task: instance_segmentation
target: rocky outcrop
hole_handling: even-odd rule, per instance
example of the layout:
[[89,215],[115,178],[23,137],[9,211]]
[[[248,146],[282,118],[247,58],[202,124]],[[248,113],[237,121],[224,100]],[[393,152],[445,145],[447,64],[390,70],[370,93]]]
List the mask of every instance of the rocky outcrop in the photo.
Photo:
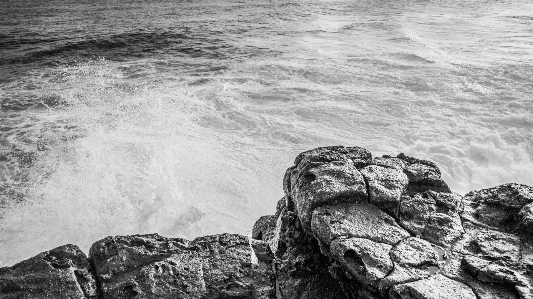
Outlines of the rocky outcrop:
[[272,261],[276,274],[278,298],[312,298],[297,289],[308,290],[320,289],[327,283],[329,290],[317,298],[470,298],[474,299],[495,298],[533,298],[532,230],[533,188],[524,185],[508,184],[493,188],[471,192],[464,197],[452,192],[441,176],[440,171],[434,163],[400,154],[396,157],[387,156],[372,158],[369,152],[359,147],[328,147],[315,149],[301,154],[288,170],[284,180],[285,197],[277,207],[277,212],[256,225],[261,232],[252,236],[269,244],[274,257]]
[[156,234],[108,237],[93,244],[88,258],[74,245],[62,246],[11,267],[0,269],[0,298],[271,298],[288,299],[292,298],[445,299],[533,298],[533,187],[511,184],[471,192],[463,196],[453,193],[441,177],[440,171],[434,163],[402,155],[372,158],[371,152],[359,147],[324,147],[305,152],[299,155],[283,177],[285,196],[279,201],[274,214],[261,217],[253,227],[250,239],[244,236],[227,234],[198,238],[192,241],[176,238],[166,238]]
[[265,298],[273,298],[274,290],[271,269],[254,266],[251,261],[251,252],[248,238],[240,235],[225,234],[198,238],[191,242],[183,239],[170,239],[154,234],[148,235],[109,237],[93,244],[90,250],[90,257],[94,265],[96,277],[100,284],[101,298]]
[[41,253],[34,257],[19,263],[11,267],[0,269],[0,298],[26,298],[30,299],[51,298],[98,298],[97,285],[93,273],[92,268],[86,255],[75,245],[64,245],[48,251]]

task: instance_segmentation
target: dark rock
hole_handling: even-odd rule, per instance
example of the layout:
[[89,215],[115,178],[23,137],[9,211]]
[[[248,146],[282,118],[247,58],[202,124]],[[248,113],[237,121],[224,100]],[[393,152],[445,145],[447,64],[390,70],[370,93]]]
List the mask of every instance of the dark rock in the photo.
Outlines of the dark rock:
[[109,237],[97,242],[91,247],[90,256],[94,263],[97,277],[101,285],[103,298],[231,298],[273,298],[274,293],[271,269],[255,267],[251,262],[251,251],[248,238],[238,235],[225,234],[198,238],[191,242],[179,238],[172,239],[154,235],[142,235]]
[[91,271],[91,267],[89,261],[84,253],[75,245],[64,245],[51,250],[41,253],[34,257],[19,263],[11,267],[0,268],[0,298],[26,298],[30,299],[47,298],[97,298],[98,294],[95,279]]
[[276,269],[276,287],[278,299],[307,298],[341,299],[345,297],[341,287],[340,283],[331,276],[328,270],[330,263],[329,258],[321,254],[321,250],[317,241],[304,232],[300,221],[294,209],[292,204],[288,204],[281,212],[278,220],[275,232],[275,236],[277,247],[275,251],[276,261],[274,265]]
[[268,243],[264,241],[257,240],[251,239],[250,244],[255,255],[258,260],[259,261],[265,263],[270,263],[274,260],[274,255]]
[[529,236],[533,236],[533,203],[529,203],[531,204],[526,205],[521,209],[519,213],[519,217],[520,221],[518,225],[519,231],[522,235]]
[[277,217],[274,215],[268,215],[264,216],[261,216],[256,222],[252,230],[252,238],[258,240],[262,240],[267,241],[272,238],[273,232],[275,228],[277,220]]

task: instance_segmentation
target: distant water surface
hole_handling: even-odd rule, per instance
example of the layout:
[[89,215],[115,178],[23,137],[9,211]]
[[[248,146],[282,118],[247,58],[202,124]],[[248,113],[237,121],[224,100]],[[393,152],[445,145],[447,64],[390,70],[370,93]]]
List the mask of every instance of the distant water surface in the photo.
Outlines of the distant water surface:
[[158,232],[164,236],[193,238],[200,235],[228,232],[247,233],[258,216],[273,213],[276,201],[282,197],[282,176],[299,152],[323,145],[360,145],[372,151],[374,155],[403,153],[436,161],[453,190],[462,193],[511,181],[533,185],[533,2],[513,0],[409,1],[362,0],[340,1],[219,1],[5,0],[0,7],[0,266],[8,265],[59,245],[73,242],[87,252],[91,243],[108,235]]

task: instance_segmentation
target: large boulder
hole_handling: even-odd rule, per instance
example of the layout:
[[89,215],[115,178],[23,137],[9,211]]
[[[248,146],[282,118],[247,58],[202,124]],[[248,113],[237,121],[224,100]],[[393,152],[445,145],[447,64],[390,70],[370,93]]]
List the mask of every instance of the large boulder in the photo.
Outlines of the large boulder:
[[11,267],[0,268],[0,298],[34,299],[47,298],[98,298],[96,281],[91,271],[91,267],[89,261],[84,253],[75,245],[64,245],[48,251],[43,252],[27,260],[21,262]]
[[[277,240],[273,247],[278,293],[282,298],[304,298],[307,289],[317,298],[366,298],[371,299],[394,298],[477,298],[482,299],[505,298],[532,298],[533,248],[530,240],[533,215],[530,187],[519,185],[501,186],[487,190],[476,191],[464,197],[452,192],[442,178],[439,168],[432,162],[402,155],[377,157],[371,160],[371,154],[361,148],[327,147],[302,153],[288,170],[284,179],[285,199],[281,214],[279,207],[276,216],[276,226],[269,225],[269,239]],[[326,293],[320,286],[327,283],[330,288]]]
[[289,168],[286,173],[284,186],[287,197],[291,198],[294,204],[303,228],[305,232],[311,233],[311,216],[314,209],[321,206],[349,202],[367,201],[367,190],[365,181],[358,169],[371,163],[371,153],[361,147],[324,147],[302,153],[296,158],[294,166]]
[[251,251],[248,238],[240,235],[225,234],[198,238],[191,242],[183,239],[162,237],[156,234],[148,235],[121,236],[109,237],[94,243],[90,250],[90,256],[94,263],[96,275],[101,285],[102,298],[256,298],[274,298],[272,275],[271,269],[254,266],[251,262]]

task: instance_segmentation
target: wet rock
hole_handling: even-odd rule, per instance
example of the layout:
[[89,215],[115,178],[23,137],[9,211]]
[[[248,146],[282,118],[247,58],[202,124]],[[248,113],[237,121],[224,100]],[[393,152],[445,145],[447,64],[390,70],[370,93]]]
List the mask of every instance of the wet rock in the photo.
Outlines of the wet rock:
[[143,235],[109,237],[97,242],[91,247],[90,256],[94,262],[96,274],[100,283],[103,298],[230,298],[273,298],[272,272],[267,268],[254,267],[251,262],[251,251],[248,238],[238,235],[225,234],[198,238],[191,242],[178,238],[172,239],[153,234]]
[[69,298],[97,298],[97,289],[95,279],[91,271],[91,267],[89,261],[84,253],[75,245],[64,245],[51,250],[41,253],[34,257],[19,263],[11,267],[0,268],[0,298]]
[[401,169],[386,167],[375,165],[371,165],[361,169],[360,171],[368,185],[369,201],[380,208],[388,210],[397,215],[397,211],[402,194],[405,190],[409,182],[407,176]]
[[429,278],[395,286],[390,290],[390,297],[398,299],[472,299],[476,299],[476,296],[472,289],[463,283],[452,280],[441,275],[436,275]]
[[450,193],[451,190],[441,177],[440,169],[432,162],[407,156],[402,153],[396,156],[406,164],[404,171],[409,179],[409,183],[407,187],[407,192],[411,194],[428,191]]
[[315,236],[322,242],[329,245],[334,239],[341,237],[351,237],[368,239],[375,242],[393,245],[410,236],[408,232],[401,228],[392,217],[388,215],[372,204],[364,203],[357,203],[353,204],[341,204],[334,206],[326,206],[318,208],[313,212],[312,229]]

